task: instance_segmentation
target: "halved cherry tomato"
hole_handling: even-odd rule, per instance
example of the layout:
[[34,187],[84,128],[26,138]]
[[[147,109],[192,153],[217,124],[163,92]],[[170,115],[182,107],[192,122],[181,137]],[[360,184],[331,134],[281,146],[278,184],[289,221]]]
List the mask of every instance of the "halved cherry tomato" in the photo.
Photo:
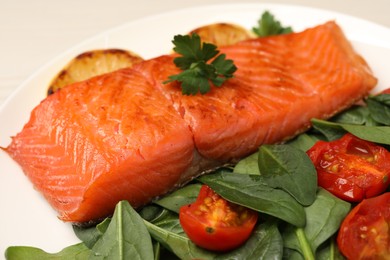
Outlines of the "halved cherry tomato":
[[180,222],[187,236],[197,245],[206,249],[216,251],[227,251],[236,248],[245,242],[249,237],[257,221],[258,213],[255,211],[227,201],[217,194],[207,185],[203,185],[198,196],[196,201],[192,204],[181,207],[179,215]]
[[390,221],[390,194],[389,192],[373,198],[366,199],[361,202],[354,208],[352,210],[343,221],[338,234],[337,241],[338,246],[342,254],[349,259],[390,259],[390,229],[389,225]]
[[390,94],[390,88],[388,88],[383,90],[378,94]]
[[377,195],[383,192],[389,186],[390,180],[390,153],[383,147],[367,141],[358,138],[348,133],[341,138],[332,142],[318,141],[307,153],[313,162],[316,168],[318,177],[318,185],[326,189],[338,197],[351,202],[358,202],[365,198],[369,198]]

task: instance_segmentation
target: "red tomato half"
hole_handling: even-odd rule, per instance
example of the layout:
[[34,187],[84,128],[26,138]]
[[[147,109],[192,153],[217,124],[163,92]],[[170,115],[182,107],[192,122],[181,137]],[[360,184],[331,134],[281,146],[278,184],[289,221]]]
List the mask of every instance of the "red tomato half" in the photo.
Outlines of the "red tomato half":
[[390,221],[390,193],[385,193],[380,196],[364,200],[357,205],[347,216],[342,223],[338,235],[337,240],[338,246],[343,255],[349,259],[390,259],[390,229],[389,225]]
[[384,148],[375,144],[358,138],[350,134],[346,134],[341,138],[332,142],[318,141],[307,153],[313,162],[316,168],[318,177],[318,185],[324,188],[340,198],[352,202],[358,202],[365,198],[369,198],[377,195],[383,192],[389,186],[390,162],[390,153]]
[[378,94],[390,94],[390,88],[386,88],[388,89],[385,89]]
[[180,222],[187,236],[197,245],[206,249],[216,251],[227,251],[236,248],[245,242],[249,237],[257,221],[258,213],[255,211],[227,201],[214,192],[210,187],[203,185],[196,201],[192,204],[181,207],[179,215]]

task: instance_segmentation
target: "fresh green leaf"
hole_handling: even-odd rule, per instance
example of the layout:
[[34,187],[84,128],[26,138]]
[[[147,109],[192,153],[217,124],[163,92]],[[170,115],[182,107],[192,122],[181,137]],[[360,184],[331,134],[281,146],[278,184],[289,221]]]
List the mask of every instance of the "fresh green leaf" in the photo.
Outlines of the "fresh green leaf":
[[371,97],[366,100],[368,108],[370,112],[371,117],[378,123],[383,125],[390,126],[390,94],[384,94],[380,95]]
[[317,187],[317,172],[311,160],[305,152],[290,145],[285,144],[283,145],[262,145],[259,149],[258,163],[261,176],[263,176],[263,182],[269,186],[276,189],[281,189],[285,191],[295,198],[298,202],[305,206],[307,206],[313,203],[316,197]]
[[221,171],[216,173],[202,176],[198,179],[212,188],[217,193],[227,200],[232,202],[258,211],[275,217],[283,220],[296,226],[303,227],[305,224],[306,219],[303,206],[296,201],[291,195],[282,190],[270,187],[264,183],[264,178],[260,175],[235,174],[235,173]]
[[99,240],[102,234],[97,230],[95,226],[86,228],[77,226],[73,226],[73,230],[76,235],[80,240],[84,242],[84,243],[88,248],[92,248],[95,243]]
[[93,246],[90,259],[153,259],[153,248],[150,236],[144,224],[142,219],[130,205],[127,201],[120,201],[117,205],[110,223],[107,228],[106,232],[102,236]]
[[201,184],[192,184],[185,186],[178,190],[154,202],[157,204],[161,206],[174,212],[179,213],[180,207],[189,204],[193,203],[196,199],[199,193],[201,186]]
[[390,106],[390,94],[388,93],[381,93],[383,94],[372,95],[367,98],[368,100],[373,99],[371,100],[375,100],[387,106]]
[[159,242],[153,241],[152,240],[153,246],[153,248],[154,260],[158,260],[160,259],[161,249],[161,244]]
[[315,255],[312,250],[310,246],[310,244],[306,235],[303,228],[295,228],[294,231],[294,233],[297,238],[300,248],[300,252],[305,260],[315,260]]
[[65,248],[57,253],[48,253],[39,248],[24,246],[14,246],[7,248],[6,253],[5,251],[5,256],[7,260],[57,260],[66,259],[83,260],[88,258],[91,252],[89,248],[82,243],[80,243]]
[[[210,64],[214,66],[217,77],[214,77],[210,76],[211,79],[216,86],[221,86],[224,81],[228,79],[233,77],[233,75],[236,70],[236,68],[232,60],[230,60],[226,59],[226,55],[225,54],[221,54],[215,58]],[[216,79],[217,80],[219,81],[217,83]]]
[[139,211],[139,215],[144,219],[150,222],[155,220],[156,219],[160,218],[161,215],[164,214],[165,209],[157,205],[153,204],[149,204],[144,207]]
[[225,254],[218,255],[215,259],[219,259],[223,260],[228,259],[282,259],[283,249],[283,242],[282,237],[275,222],[276,221],[267,221],[257,225],[251,236],[246,242],[245,244],[235,250]]
[[[175,65],[183,71],[178,74],[169,76],[167,80],[163,82],[164,84],[176,81],[181,83],[182,93],[186,95],[194,95],[198,93],[204,94],[210,91],[211,87],[211,83],[218,87],[220,87],[224,82],[230,78],[232,78],[234,73],[237,69],[232,60],[226,59],[226,54],[220,54],[215,45],[208,43],[202,43],[199,35],[195,34],[189,35],[178,35],[174,36],[173,44],[175,45],[174,50],[177,53],[182,55],[174,59]],[[213,60],[209,62],[212,58]]]
[[239,161],[235,166],[233,170],[234,173],[245,174],[260,175],[260,171],[258,165],[258,152],[256,152]]
[[369,120],[370,113],[367,106],[361,106],[355,105],[357,106],[354,106],[349,109],[339,113],[330,119],[329,121],[346,124],[365,125]]
[[319,246],[336,233],[342,221],[346,216],[352,207],[349,203],[342,200],[333,195],[329,192],[321,188],[318,193],[316,201],[309,207],[305,208],[307,219],[307,224],[305,227],[305,232],[311,243],[313,251],[316,251]]
[[[299,229],[290,225],[283,233],[285,247],[292,249],[299,252],[304,256],[304,251],[312,251],[314,254],[321,245],[335,234],[339,228],[342,221],[348,213],[351,207],[350,204],[340,199],[323,189],[319,189],[317,198],[311,206],[305,208],[306,216],[306,225],[303,229],[297,230]],[[309,243],[309,248],[307,248],[307,243]]]
[[294,260],[305,260],[301,253],[295,250],[288,248],[284,248],[283,251],[283,259]]
[[339,250],[337,246],[337,244],[334,237],[328,240],[323,244],[321,246],[317,251],[316,254],[316,259],[319,260],[345,260],[345,259]]
[[177,214],[169,213],[163,218],[159,220],[152,223],[145,220],[145,224],[151,236],[162,245],[181,259],[213,259],[216,255],[216,253],[202,249],[193,244],[191,240],[187,237],[182,229],[178,219]]
[[176,66],[183,70],[189,69],[193,63],[200,61],[204,61],[205,62],[216,56],[219,52],[214,44],[204,43],[202,44],[200,36],[196,34],[190,35],[178,35],[174,36],[174,40],[172,41],[175,46],[173,50],[177,53],[183,56],[175,58],[175,62]]
[[341,127],[339,123],[333,123],[328,121],[316,119],[312,119],[311,121],[314,129],[316,130],[325,136],[327,141],[337,140],[347,133],[347,131]]
[[253,31],[257,36],[262,37],[274,35],[285,34],[293,32],[292,28],[290,27],[283,27],[280,22],[276,20],[274,16],[268,11],[265,11],[262,15],[260,19],[259,18],[257,27],[252,28]]
[[318,140],[321,140],[317,136],[310,134],[312,135],[305,133],[301,134],[296,137],[288,142],[288,144],[292,146],[305,152],[311,148]]
[[[325,135],[329,134],[329,140],[334,140],[339,138],[347,132],[349,132],[354,135],[362,139],[373,142],[386,145],[390,145],[390,126],[367,126],[347,124],[341,124],[322,120],[316,119],[312,119],[313,127],[324,133],[327,132]],[[330,133],[329,129],[332,129],[333,132],[331,136]]]
[[83,227],[75,225],[73,225],[73,228],[74,232],[79,239],[84,242],[84,243],[87,247],[91,249],[93,246],[101,237],[105,232],[110,222],[110,218],[106,218],[106,219],[97,225],[96,226],[88,227]]

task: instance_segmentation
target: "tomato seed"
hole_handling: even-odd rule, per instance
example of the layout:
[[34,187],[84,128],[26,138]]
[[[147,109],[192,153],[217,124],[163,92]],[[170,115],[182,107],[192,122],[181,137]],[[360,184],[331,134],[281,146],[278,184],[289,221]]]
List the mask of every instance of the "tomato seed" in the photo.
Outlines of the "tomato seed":
[[215,229],[214,231],[214,228],[210,227],[206,227],[205,230],[206,232],[211,234],[214,233]]

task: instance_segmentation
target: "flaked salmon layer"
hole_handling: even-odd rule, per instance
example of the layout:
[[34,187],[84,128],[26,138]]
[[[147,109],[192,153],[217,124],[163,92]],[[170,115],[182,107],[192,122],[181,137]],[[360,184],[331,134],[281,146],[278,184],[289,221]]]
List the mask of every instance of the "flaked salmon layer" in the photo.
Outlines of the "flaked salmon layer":
[[219,49],[233,60],[238,68],[234,78],[228,81],[220,88],[214,88],[205,95],[183,96],[178,83],[162,84],[169,76],[179,72],[173,63],[174,55],[165,55],[141,62],[132,68],[120,70],[67,86],[44,100],[33,110],[29,121],[5,150],[22,168],[34,185],[57,211],[61,220],[75,222],[86,222],[103,218],[111,214],[117,202],[126,198],[134,207],[139,207],[187,182],[203,172],[222,164],[235,161],[255,151],[261,144],[282,142],[307,129],[311,118],[327,118],[348,107],[368,94],[377,82],[365,61],[356,53],[339,28],[333,21],[298,33],[249,40]]

